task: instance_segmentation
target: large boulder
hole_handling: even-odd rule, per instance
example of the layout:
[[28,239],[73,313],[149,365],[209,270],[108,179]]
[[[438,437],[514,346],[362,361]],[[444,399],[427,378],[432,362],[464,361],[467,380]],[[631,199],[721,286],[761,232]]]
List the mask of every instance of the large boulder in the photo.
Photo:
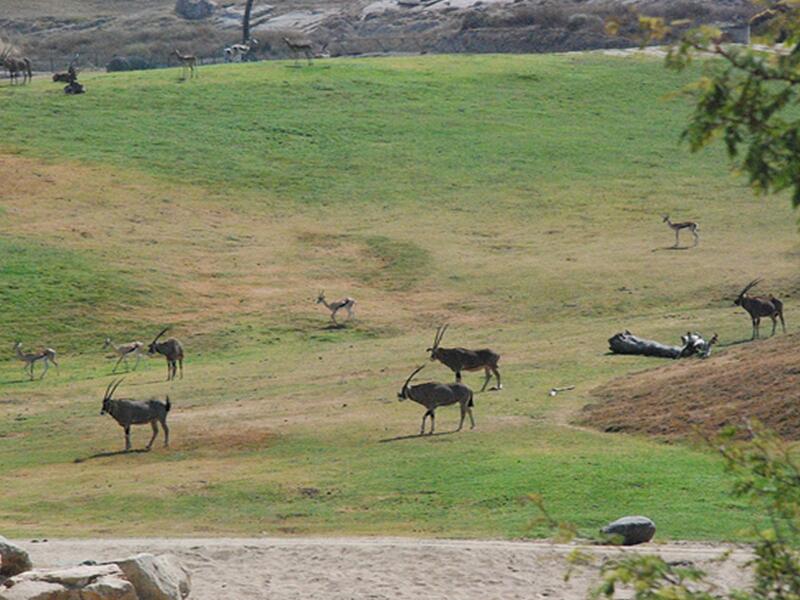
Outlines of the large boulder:
[[32,569],[32,564],[28,553],[23,549],[0,536],[0,576],[7,577],[11,577],[28,570]]
[[634,545],[649,542],[653,537],[656,531],[656,527],[653,521],[646,517],[640,516],[630,516],[621,518],[602,528],[601,532],[610,538],[613,543],[620,543],[623,545]]
[[122,571],[116,564],[88,565],[64,569],[39,569],[27,571],[5,581],[0,588],[0,600],[140,600],[132,583],[126,580]]
[[174,555],[168,554],[156,556],[144,553],[126,559],[111,561],[111,563],[117,566],[124,572],[125,576],[135,587],[140,600],[182,600],[188,597],[190,592],[190,576]]
[[200,20],[208,18],[213,14],[217,7],[216,3],[212,0],[177,0],[175,7],[175,12],[180,16],[188,20]]

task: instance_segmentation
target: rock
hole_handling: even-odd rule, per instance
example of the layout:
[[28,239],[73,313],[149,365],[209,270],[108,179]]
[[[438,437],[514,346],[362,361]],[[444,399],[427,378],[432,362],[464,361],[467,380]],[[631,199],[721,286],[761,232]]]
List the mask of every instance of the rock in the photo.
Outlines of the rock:
[[656,527],[653,521],[646,517],[640,516],[630,516],[621,518],[602,528],[601,532],[606,535],[614,538],[612,542],[624,545],[633,545],[648,542],[652,539],[656,531]]
[[208,18],[213,14],[217,7],[215,2],[211,0],[177,0],[175,7],[175,12],[180,16],[188,20],[200,20]]
[[0,536],[0,575],[10,577],[29,570],[33,568],[29,555],[25,550],[19,547]]
[[81,566],[65,569],[38,569],[28,571],[6,580],[0,588],[0,600],[140,600],[133,585],[125,579],[122,570],[116,565]]
[[126,577],[135,587],[140,600],[182,600],[188,597],[190,590],[190,576],[174,555],[168,554],[157,556],[151,554],[143,553],[122,560],[110,561],[123,571]]

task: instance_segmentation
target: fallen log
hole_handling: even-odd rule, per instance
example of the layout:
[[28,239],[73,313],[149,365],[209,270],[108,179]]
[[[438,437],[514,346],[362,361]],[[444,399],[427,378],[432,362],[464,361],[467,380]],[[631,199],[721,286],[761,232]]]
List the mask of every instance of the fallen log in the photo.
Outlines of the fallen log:
[[666,345],[656,341],[638,337],[627,330],[613,335],[608,341],[611,352],[616,354],[639,355],[676,359],[696,355],[705,358],[710,355],[712,345],[718,341],[716,333],[711,340],[707,341],[699,334],[690,332],[681,337],[682,346]]

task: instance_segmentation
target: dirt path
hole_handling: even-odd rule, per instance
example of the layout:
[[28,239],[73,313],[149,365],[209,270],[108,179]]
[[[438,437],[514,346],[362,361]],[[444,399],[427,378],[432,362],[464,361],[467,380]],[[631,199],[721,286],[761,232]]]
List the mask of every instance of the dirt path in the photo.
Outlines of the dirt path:
[[[548,599],[569,600],[586,598],[586,591],[597,583],[596,571],[579,569],[568,582],[562,581],[568,565],[566,556],[578,546],[534,542],[425,540],[380,538],[234,538],[188,539],[118,539],[23,541],[18,542],[30,552],[35,565],[41,567],[72,565],[87,559],[108,559],[145,551],[155,553],[171,552],[179,556],[192,573],[193,600],[289,600],[310,598],[374,600],[410,598],[476,600]],[[746,579],[741,568],[749,557],[745,549],[733,548],[730,560],[720,565],[710,562],[727,548],[698,542],[642,546],[639,552],[657,552],[669,561],[688,561],[713,573],[713,580],[724,589],[744,586]],[[586,547],[587,551],[599,557],[613,555],[616,550]]]

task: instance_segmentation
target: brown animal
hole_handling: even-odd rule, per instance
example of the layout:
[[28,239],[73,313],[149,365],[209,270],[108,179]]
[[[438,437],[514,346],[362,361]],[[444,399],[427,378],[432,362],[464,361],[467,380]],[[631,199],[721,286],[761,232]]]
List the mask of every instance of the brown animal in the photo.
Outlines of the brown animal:
[[411,386],[410,382],[417,373],[423,369],[425,365],[420,365],[409,377],[398,394],[399,401],[409,399],[427,408],[422,420],[420,435],[425,434],[425,421],[430,415],[431,423],[430,434],[434,434],[435,418],[435,410],[440,406],[459,404],[461,409],[460,422],[457,431],[461,431],[466,415],[470,416],[471,428],[476,427],[472,411],[474,405],[473,392],[466,386],[460,383],[451,384],[435,383],[424,383]]
[[170,338],[162,342],[158,342],[159,338],[168,331],[169,327],[162,330],[148,346],[148,355],[160,354],[165,356],[167,362],[168,372],[167,381],[175,378],[178,366],[180,364],[180,377],[182,380],[182,363],[184,356],[182,345],[177,339]]
[[673,247],[677,248],[679,244],[679,232],[684,229],[688,229],[692,234],[694,238],[694,247],[699,243],[699,233],[698,235],[699,228],[697,223],[690,221],[680,222],[674,223],[670,221],[669,215],[663,215],[663,222],[667,223],[670,228],[675,232],[676,240]]
[[169,396],[165,397],[165,403],[155,399],[144,401],[138,401],[130,399],[112,399],[113,394],[123,380],[111,381],[104,394],[100,415],[110,414],[125,431],[125,451],[131,451],[130,429],[132,425],[151,424],[153,434],[145,450],[150,450],[159,430],[158,423],[160,422],[164,431],[164,446],[169,448],[169,429],[166,422],[167,416],[171,408]]
[[22,85],[32,80],[32,66],[30,60],[25,57],[16,57],[11,55],[12,48],[8,46],[0,54],[0,61],[5,69],[8,70],[11,84],[19,83],[18,77],[21,72],[23,76]]
[[185,81],[187,69],[189,70],[191,79],[197,76],[197,59],[195,55],[191,54],[181,54],[178,49],[174,49],[172,54],[178,58],[181,63],[183,68],[182,73],[182,77]]
[[476,371],[484,369],[486,377],[481,392],[485,390],[493,373],[497,381],[497,391],[502,389],[501,379],[498,364],[501,356],[489,349],[471,350],[463,348],[440,348],[439,345],[449,325],[445,325],[438,328],[434,340],[433,346],[427,349],[432,361],[439,361],[456,373],[456,382],[461,382],[461,371]]
[[747,292],[760,282],[760,279],[756,279],[748,283],[740,293],[734,302],[734,305],[740,306],[746,310],[751,318],[753,329],[752,339],[759,337],[760,320],[764,317],[771,318],[773,325],[771,335],[775,335],[777,319],[781,321],[783,332],[786,333],[786,328],[783,313],[783,303],[777,298],[770,294],[768,297],[760,296],[747,296]]

